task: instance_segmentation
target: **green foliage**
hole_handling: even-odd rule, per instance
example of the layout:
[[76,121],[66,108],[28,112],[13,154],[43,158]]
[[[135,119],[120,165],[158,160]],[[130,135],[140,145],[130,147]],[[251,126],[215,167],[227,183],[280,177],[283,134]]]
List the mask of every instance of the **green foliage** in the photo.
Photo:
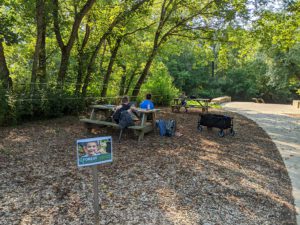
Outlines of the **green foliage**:
[[2,43],[3,39],[8,45],[13,44],[18,42],[18,36],[15,31],[14,26],[15,21],[16,23],[15,15],[8,10],[5,10],[5,9],[4,5],[0,4],[0,40]]
[[165,106],[170,104],[171,100],[179,94],[179,90],[173,85],[173,80],[171,76],[170,76],[166,67],[162,62],[159,62],[154,65],[152,70],[151,71],[151,75],[143,86],[141,92],[141,93],[138,99],[139,102],[142,101],[147,93],[151,93],[153,97],[152,99],[156,106],[157,105],[163,105]]
[[[5,90],[0,89],[1,94],[0,105],[0,125],[5,125],[23,122],[24,121],[40,119],[58,117],[65,115],[77,115],[84,110],[85,104],[84,99],[81,98],[68,93],[64,91],[53,89],[49,89],[41,91],[36,91],[34,95],[33,95],[28,92],[22,94],[22,96],[17,97],[7,94],[2,94]],[[17,99],[13,101],[12,99]]]
[[1,84],[0,85],[0,126],[3,125],[15,124],[16,122],[15,111],[13,97],[10,96],[8,91],[4,89],[3,88]]
[[[117,37],[123,38],[117,53],[108,85],[107,96],[111,103],[119,95],[122,75],[129,95],[135,87],[145,66],[157,37],[157,50],[149,76],[144,82],[138,100],[141,101],[148,92],[152,93],[155,105],[167,105],[173,97],[178,96],[179,90],[189,95],[211,98],[229,94],[234,100],[249,100],[253,97],[262,96],[265,100],[286,102],[293,98],[299,97],[300,91],[300,24],[299,1],[293,1],[284,8],[275,11],[267,7],[260,7],[269,1],[263,0],[256,1],[258,7],[252,8],[243,0],[227,1],[166,1],[164,6],[169,6],[161,12],[162,2],[145,1],[139,9],[132,10],[132,6],[144,1],[97,1],[79,25],[75,44],[71,50],[65,82],[66,87],[62,90],[49,84],[56,83],[60,67],[61,53],[54,31],[52,14],[53,6],[52,1],[45,1],[46,35],[45,45],[47,82],[43,80],[39,70],[36,79],[32,79],[33,58],[37,39],[36,0],[0,0],[0,41],[4,41],[4,54],[13,84],[13,93],[1,90],[0,103],[0,124],[17,122],[39,118],[47,118],[80,112],[83,107],[99,97]],[[76,1],[59,1],[59,18],[60,32],[66,49],[76,15],[88,0]],[[91,68],[91,75],[87,89],[88,102],[74,94],[75,86],[78,79],[82,85],[85,80],[90,59],[99,46],[99,51]],[[45,82],[45,89],[37,89],[31,94],[29,85],[25,85],[31,80]],[[101,48],[98,44],[103,34],[108,34]],[[255,15],[255,21],[251,20],[250,15]],[[214,74],[212,70],[212,60],[214,64]],[[160,18],[162,12],[168,13]],[[195,15],[198,19],[189,19]],[[252,14],[247,14],[250,7]],[[88,23],[89,33],[85,28]],[[78,78],[81,71],[83,76]]]
[[197,54],[193,54],[191,50],[193,46],[191,48],[189,47],[181,54],[177,55],[173,55],[169,56],[169,60],[166,63],[170,74],[174,79],[174,83],[177,88],[184,91],[188,95],[198,95],[200,90],[201,90],[205,81],[204,77],[208,77],[208,66],[198,63]]

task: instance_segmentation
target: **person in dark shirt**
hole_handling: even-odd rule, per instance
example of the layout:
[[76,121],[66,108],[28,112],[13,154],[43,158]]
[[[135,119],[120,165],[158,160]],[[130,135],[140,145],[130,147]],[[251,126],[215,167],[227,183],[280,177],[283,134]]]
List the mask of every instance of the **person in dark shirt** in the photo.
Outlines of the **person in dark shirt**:
[[134,111],[135,107],[134,104],[133,104],[129,102],[129,98],[128,96],[124,96],[121,101],[121,105],[117,106],[115,110],[115,111],[112,116],[115,122],[119,124],[120,119],[121,115],[122,112],[124,111],[128,111],[129,114],[133,117],[134,117]]
[[179,97],[180,103],[182,108],[183,107],[184,107],[186,112],[188,111],[187,108],[187,99],[186,101],[187,97],[185,94],[185,92],[182,92],[180,96]]

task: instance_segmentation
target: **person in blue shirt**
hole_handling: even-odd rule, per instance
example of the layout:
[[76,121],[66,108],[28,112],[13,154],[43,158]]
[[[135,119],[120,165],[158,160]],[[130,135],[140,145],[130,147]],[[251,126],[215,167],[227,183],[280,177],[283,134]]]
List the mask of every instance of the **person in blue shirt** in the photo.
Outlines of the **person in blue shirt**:
[[151,99],[152,97],[152,95],[151,94],[147,94],[146,97],[147,98],[140,103],[140,108],[145,109],[154,109],[154,105]]

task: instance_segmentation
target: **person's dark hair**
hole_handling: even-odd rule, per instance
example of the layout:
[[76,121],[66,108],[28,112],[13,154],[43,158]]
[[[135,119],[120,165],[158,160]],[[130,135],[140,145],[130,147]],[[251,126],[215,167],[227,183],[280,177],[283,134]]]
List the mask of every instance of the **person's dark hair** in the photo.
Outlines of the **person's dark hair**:
[[151,100],[152,96],[149,92],[146,96],[146,99]]
[[129,101],[129,97],[127,96],[123,96],[121,101],[122,103],[122,104],[130,102]]

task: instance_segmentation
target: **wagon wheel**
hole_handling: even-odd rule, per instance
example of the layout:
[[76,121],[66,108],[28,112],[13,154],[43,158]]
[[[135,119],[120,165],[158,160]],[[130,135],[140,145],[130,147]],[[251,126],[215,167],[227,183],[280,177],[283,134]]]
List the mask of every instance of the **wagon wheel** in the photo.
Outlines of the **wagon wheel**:
[[230,130],[230,135],[233,136],[235,135],[235,132],[232,127]]
[[220,130],[218,133],[218,134],[220,137],[224,137],[225,133],[224,134],[224,130]]

